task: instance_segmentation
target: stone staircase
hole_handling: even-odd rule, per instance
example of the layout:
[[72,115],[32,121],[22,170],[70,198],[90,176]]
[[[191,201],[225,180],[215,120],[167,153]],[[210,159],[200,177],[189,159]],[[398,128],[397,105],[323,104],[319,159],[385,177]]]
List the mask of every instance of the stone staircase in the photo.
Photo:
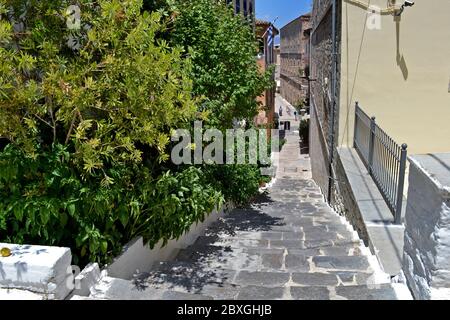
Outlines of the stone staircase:
[[318,186],[311,180],[309,157],[299,153],[298,132],[286,136],[287,142],[280,154],[280,165],[277,171],[277,178],[271,187],[248,207],[233,210],[207,229],[192,246],[180,251],[174,261],[159,262],[150,272],[137,274],[132,281],[104,277],[94,288],[89,297],[75,297],[71,299],[161,299],[182,300],[235,299],[239,300],[276,299],[290,300],[367,299],[393,300],[398,299],[411,299],[409,291],[404,284],[392,284],[389,276],[382,271],[377,260],[364,245],[348,223],[326,204]]

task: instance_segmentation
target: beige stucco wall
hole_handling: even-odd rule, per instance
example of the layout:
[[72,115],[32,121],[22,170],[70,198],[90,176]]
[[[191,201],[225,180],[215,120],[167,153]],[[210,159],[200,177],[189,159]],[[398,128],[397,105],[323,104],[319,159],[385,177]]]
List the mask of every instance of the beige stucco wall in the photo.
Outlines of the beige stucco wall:
[[[340,101],[339,128],[339,145],[351,146],[353,140],[354,120],[354,103],[359,100],[360,106],[370,115],[377,116],[377,122],[399,143],[408,142],[410,154],[436,152],[450,152],[450,95],[449,91],[450,71],[450,0],[416,0],[414,7],[406,8],[399,23],[395,23],[393,15],[385,15],[381,17],[381,30],[371,30],[367,28],[366,21],[368,14],[361,6],[353,5],[351,0],[342,0],[342,31]],[[369,2],[385,10],[388,0],[373,0]],[[364,4],[370,0],[362,0]]]

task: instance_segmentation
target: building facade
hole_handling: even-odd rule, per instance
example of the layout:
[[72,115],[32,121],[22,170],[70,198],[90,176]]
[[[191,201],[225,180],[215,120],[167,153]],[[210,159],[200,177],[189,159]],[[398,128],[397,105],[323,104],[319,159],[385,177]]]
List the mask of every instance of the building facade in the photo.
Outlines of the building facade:
[[[361,237],[376,252],[380,252],[381,262],[393,266],[397,272],[404,262],[402,254],[403,242],[408,245],[403,235],[402,225],[405,215],[401,207],[411,207],[413,202],[408,199],[408,165],[405,159],[406,142],[408,155],[450,153],[450,147],[450,32],[450,0],[418,1],[412,6],[404,7],[404,1],[394,0],[374,0],[370,1],[350,0],[313,0],[310,65],[310,153],[313,178],[321,188],[330,205],[347,217]],[[395,211],[387,206],[393,195],[398,202]],[[422,268],[419,263],[406,262],[408,268]],[[402,175],[406,175],[405,188],[399,186]],[[355,126],[356,101],[359,105],[358,120]],[[355,148],[355,134],[363,148]],[[414,194],[414,186],[410,190],[410,194]]]
[[[336,120],[332,118],[332,102],[337,100],[339,93],[336,89],[339,87],[339,64],[333,65],[333,42],[336,44],[335,49],[340,45],[339,32],[339,23],[335,22],[335,29],[334,35],[332,25],[333,19],[332,15],[333,13],[331,8],[333,0],[326,0],[322,1],[314,1],[311,19],[312,30],[311,34],[310,71],[310,147],[309,152],[312,160],[312,172],[314,180],[318,183],[324,193],[328,198],[330,183],[330,153],[332,127],[336,128]],[[332,88],[334,92],[335,100],[332,99]],[[336,5],[339,6],[339,1],[336,1]],[[337,81],[334,84],[333,79]]]
[[226,0],[227,4],[232,6],[236,14],[241,14],[253,24],[254,24],[255,20],[255,0]]
[[[311,141],[310,149],[313,160],[313,174],[326,194],[334,174],[330,165],[337,147],[353,147],[355,115],[355,105],[357,101],[365,113],[376,118],[377,124],[399,144],[408,143],[408,154],[417,154],[450,152],[450,127],[448,123],[450,116],[450,20],[448,16],[450,5],[449,0],[421,1],[401,11],[402,1],[373,0],[370,7],[362,5],[360,1],[315,0],[313,6],[311,44],[311,110]],[[333,18],[333,4],[335,4],[335,14]]]
[[[265,72],[271,66],[276,64],[275,37],[279,34],[279,30],[277,29],[269,22],[261,20],[256,20],[256,35],[260,43],[260,53],[258,56],[258,64],[262,72]],[[270,127],[273,125],[275,110],[275,104],[276,84],[271,89],[267,89],[258,99],[261,105],[261,111],[254,121],[258,125],[266,125]],[[275,84],[275,71],[272,75],[272,79]]]
[[281,87],[281,78],[280,80],[281,74],[281,51],[280,44],[276,44],[275,47],[275,58],[276,58],[275,62],[276,66],[275,73],[275,79],[277,87],[276,88],[277,93],[280,93]]
[[311,28],[310,19],[312,14],[305,14],[290,22],[280,30],[281,34],[280,65],[281,95],[290,103],[295,106],[304,101],[309,99],[309,84],[307,79],[307,75],[309,71],[309,32]]

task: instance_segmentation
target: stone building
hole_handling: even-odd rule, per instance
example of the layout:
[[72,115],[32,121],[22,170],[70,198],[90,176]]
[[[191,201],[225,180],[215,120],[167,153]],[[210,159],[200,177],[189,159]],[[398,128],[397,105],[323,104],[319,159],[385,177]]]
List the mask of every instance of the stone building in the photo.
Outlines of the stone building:
[[309,35],[311,14],[309,13],[297,18],[289,23],[280,30],[281,34],[281,51],[280,55],[281,63],[281,73],[280,77],[281,83],[281,95],[290,103],[295,106],[301,102],[309,99],[309,84],[306,77],[309,70]]
[[253,24],[254,24],[255,20],[255,0],[226,0],[227,4],[232,5],[236,14],[241,14],[246,18]]
[[281,78],[280,80],[281,74],[281,51],[280,44],[276,44],[275,47],[275,58],[276,58],[275,62],[276,66],[275,73],[276,89],[277,93],[280,93],[281,87]]
[[[412,208],[413,204],[407,197],[407,185],[397,199],[404,198],[399,225],[395,225],[392,209],[388,208],[389,185],[380,185],[369,171],[367,162],[355,148],[355,105],[358,101],[360,108],[366,115],[370,136],[370,117],[376,117],[377,131],[376,142],[384,153],[374,155],[388,159],[385,163],[379,162],[381,172],[396,188],[398,183],[389,171],[393,161],[400,156],[390,155],[388,146],[408,143],[408,154],[450,153],[450,127],[447,122],[450,117],[449,61],[450,37],[449,0],[417,1],[414,6],[404,6],[405,2],[397,0],[375,0],[369,1],[349,0],[314,0],[311,18],[310,91],[311,118],[310,123],[310,156],[312,160],[312,175],[324,193],[330,204],[348,218],[364,241],[378,257],[384,269],[394,277],[406,266],[403,261],[404,207]],[[407,269],[420,269],[420,261],[408,261]],[[380,140],[381,132],[390,137]],[[411,195],[415,189],[409,189]]]
[[[330,181],[328,171],[329,173],[331,134],[331,118],[332,88],[333,68],[336,72],[334,91],[335,98],[340,94],[336,91],[339,87],[338,83],[340,79],[337,75],[339,72],[339,65],[333,66],[333,49],[332,10],[330,9],[332,0],[327,0],[323,1],[314,1],[311,22],[314,31],[311,34],[310,77],[310,104],[311,108],[310,137],[310,153],[312,160],[312,168],[313,176],[316,181],[321,187],[325,194],[328,195]],[[335,42],[336,48],[340,46],[339,32],[339,23],[336,22]],[[340,1],[336,1],[336,6],[339,6]]]
[[[311,105],[316,112],[312,116],[312,133],[311,150],[321,161],[313,162],[315,175],[324,190],[328,190],[330,149],[341,147],[353,147],[355,110],[355,102],[358,101],[364,112],[371,116],[375,116],[378,124],[398,143],[407,143],[410,154],[450,152],[450,140],[438,137],[450,137],[450,127],[447,123],[450,116],[450,101],[449,78],[450,62],[448,55],[450,48],[450,21],[447,16],[450,11],[450,2],[446,0],[426,1],[417,1],[414,6],[400,9],[404,1],[394,0],[373,0],[370,7],[362,5],[361,1],[315,0],[313,3],[311,45]],[[416,39],[424,39],[424,43],[419,44]],[[333,20],[333,2],[335,5],[335,15]],[[333,21],[335,33],[333,47]]]
[[[260,43],[260,53],[258,56],[258,64],[263,72],[276,63],[275,37],[279,34],[279,30],[270,22],[261,20],[256,20],[256,35]],[[267,89],[262,96],[257,99],[261,104],[261,111],[254,121],[259,125],[267,125],[271,126],[273,123],[275,111],[275,102],[276,86],[274,86],[270,89]],[[272,75],[272,79],[275,83],[275,71]]]

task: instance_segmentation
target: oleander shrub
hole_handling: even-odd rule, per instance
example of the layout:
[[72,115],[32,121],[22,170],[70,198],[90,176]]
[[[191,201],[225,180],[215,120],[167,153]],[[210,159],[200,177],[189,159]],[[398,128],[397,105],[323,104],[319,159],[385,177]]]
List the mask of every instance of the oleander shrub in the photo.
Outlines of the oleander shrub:
[[141,12],[143,1],[78,1],[81,11],[81,30],[68,30],[66,23],[66,9],[71,1],[0,0],[0,135],[6,143],[0,155],[0,241],[70,246],[77,262],[97,261],[104,263],[120,251],[123,245],[136,236],[143,236],[151,247],[161,239],[166,241],[180,236],[195,222],[200,220],[222,202],[222,195],[205,181],[202,171],[194,167],[172,172],[167,149],[172,129],[188,126],[195,117],[197,102],[192,95],[192,82],[190,78],[191,60],[182,54],[182,50],[158,38],[158,33],[166,31],[159,12]]
[[[222,166],[213,174],[208,166],[175,166],[169,161],[171,133],[178,128],[191,128],[193,120],[200,118],[210,125],[228,126],[232,119],[251,118],[258,108],[254,98],[264,90],[266,76],[259,73],[254,56],[254,39],[251,31],[222,4],[207,3],[206,11],[199,9],[195,2],[169,1],[161,0],[143,8],[143,0],[77,0],[81,15],[80,29],[68,29],[68,21],[74,23],[72,13],[66,9],[74,2],[66,0],[0,0],[0,241],[71,247],[75,263],[82,265],[91,262],[107,263],[122,250],[123,245],[141,235],[150,247],[179,237],[226,200],[244,203],[257,193],[257,185],[261,179],[257,166]],[[204,22],[200,29],[192,23],[196,21],[195,13],[200,11]],[[202,30],[200,43],[194,35]],[[180,12],[179,7],[195,9]],[[203,59],[210,53],[215,54],[208,60]],[[186,40],[180,37],[185,32]]]

